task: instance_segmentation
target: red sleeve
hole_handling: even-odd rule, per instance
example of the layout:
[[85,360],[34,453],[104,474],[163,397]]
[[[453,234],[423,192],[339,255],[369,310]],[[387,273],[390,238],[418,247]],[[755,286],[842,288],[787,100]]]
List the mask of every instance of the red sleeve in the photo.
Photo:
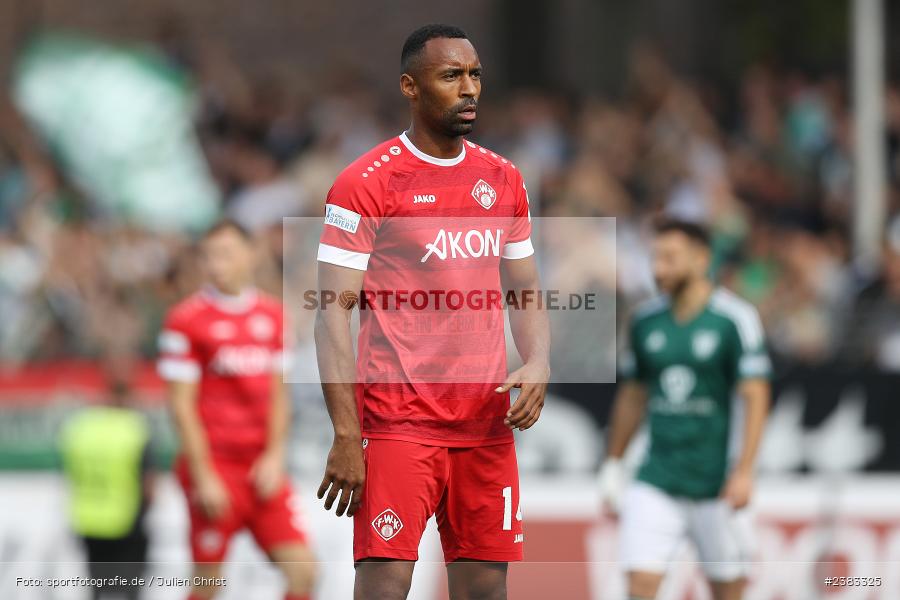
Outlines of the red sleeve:
[[339,176],[329,193],[326,201],[324,225],[318,252],[318,260],[324,262],[361,270],[366,270],[369,257],[373,249],[376,232],[383,213],[383,200],[378,181],[373,178],[365,179],[355,172],[347,170]]
[[157,371],[162,378],[168,381],[196,382],[200,379],[201,371],[201,360],[194,342],[188,319],[181,313],[173,310],[167,317],[158,338],[159,357],[157,364]]
[[511,228],[511,232],[503,249],[502,257],[506,259],[518,259],[525,258],[534,254],[534,249],[530,238],[531,234],[531,219],[528,195],[524,181],[517,170],[511,182],[514,187],[515,199],[514,221]]

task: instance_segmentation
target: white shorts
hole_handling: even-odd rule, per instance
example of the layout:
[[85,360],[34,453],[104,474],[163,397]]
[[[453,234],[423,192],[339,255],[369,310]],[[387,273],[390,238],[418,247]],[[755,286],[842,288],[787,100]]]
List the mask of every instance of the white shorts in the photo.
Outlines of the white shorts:
[[752,527],[746,510],[735,511],[722,499],[694,500],[673,497],[646,482],[634,481],[625,494],[620,511],[619,543],[621,560],[628,571],[642,571],[654,573],[665,573],[669,565],[676,557],[685,538],[693,542],[703,569],[711,581],[733,581],[746,576],[752,547]]

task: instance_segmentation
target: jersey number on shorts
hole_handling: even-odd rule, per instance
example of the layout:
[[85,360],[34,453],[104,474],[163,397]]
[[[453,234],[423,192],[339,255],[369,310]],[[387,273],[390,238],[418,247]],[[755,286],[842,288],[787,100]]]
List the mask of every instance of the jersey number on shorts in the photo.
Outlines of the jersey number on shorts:
[[[504,501],[504,505],[503,530],[511,530],[512,528],[511,524],[512,516],[512,486],[503,487],[502,493]],[[515,515],[517,521],[522,521],[521,503],[521,499]]]

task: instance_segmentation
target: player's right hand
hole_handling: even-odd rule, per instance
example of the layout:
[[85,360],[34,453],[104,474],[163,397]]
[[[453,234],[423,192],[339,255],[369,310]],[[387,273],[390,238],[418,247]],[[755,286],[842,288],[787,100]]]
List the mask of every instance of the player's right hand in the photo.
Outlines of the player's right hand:
[[361,502],[365,481],[365,467],[362,443],[358,437],[345,439],[336,437],[328,456],[325,474],[316,496],[320,499],[328,492],[324,505],[326,510],[330,511],[340,493],[340,499],[337,504],[336,515],[341,517],[346,511],[347,517],[353,517]]
[[195,494],[195,501],[207,517],[211,519],[217,519],[225,514],[229,507],[230,502],[227,490],[217,473],[210,471],[197,478],[197,482]]
[[601,511],[611,516],[618,516],[625,485],[625,476],[623,467],[620,460],[615,458],[608,458],[602,463],[598,476],[598,489]]

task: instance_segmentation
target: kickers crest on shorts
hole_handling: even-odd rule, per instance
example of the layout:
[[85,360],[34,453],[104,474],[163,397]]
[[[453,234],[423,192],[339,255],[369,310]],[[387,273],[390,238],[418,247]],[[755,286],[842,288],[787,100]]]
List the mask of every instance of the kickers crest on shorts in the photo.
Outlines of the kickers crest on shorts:
[[391,509],[387,508],[372,521],[372,525],[376,532],[386,541],[388,541],[398,534],[403,527],[403,523],[395,512]]

